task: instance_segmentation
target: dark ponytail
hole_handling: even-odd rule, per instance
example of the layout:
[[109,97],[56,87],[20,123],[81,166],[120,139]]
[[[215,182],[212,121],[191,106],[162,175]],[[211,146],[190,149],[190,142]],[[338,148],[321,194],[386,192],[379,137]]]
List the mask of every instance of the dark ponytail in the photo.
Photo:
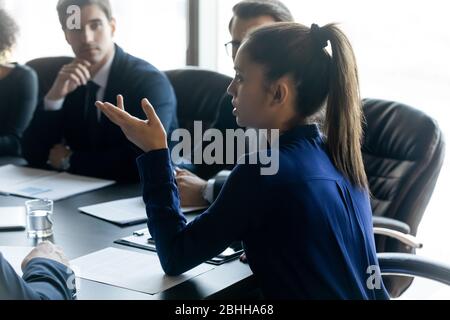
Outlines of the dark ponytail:
[[336,167],[357,186],[364,188],[368,187],[367,177],[365,172],[361,149],[362,138],[363,134],[362,125],[363,118],[361,101],[359,89],[359,82],[356,59],[350,43],[348,39],[340,29],[333,24],[323,26],[322,31],[327,37],[330,42],[333,56],[331,62],[329,80],[329,89],[325,121],[324,124],[324,132],[327,137],[327,144],[330,155]]
[[[303,120],[310,121],[325,113],[322,117],[323,127],[329,154],[336,168],[355,185],[364,189],[368,189],[368,184],[361,152],[362,130],[362,108],[359,90],[359,84],[356,60],[350,43],[342,31],[334,24],[329,24],[321,28],[314,24],[311,28],[295,23],[277,23],[254,30],[244,42],[241,50],[246,52],[253,61],[264,66],[266,80],[273,81],[290,74],[294,80],[297,90],[297,108],[299,115]],[[329,41],[331,45],[332,55],[326,50]]]

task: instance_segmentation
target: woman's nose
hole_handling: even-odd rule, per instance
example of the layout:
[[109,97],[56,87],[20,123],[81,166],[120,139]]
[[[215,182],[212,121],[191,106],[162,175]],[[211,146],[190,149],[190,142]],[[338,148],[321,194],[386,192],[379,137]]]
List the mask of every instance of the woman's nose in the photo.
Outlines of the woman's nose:
[[233,80],[230,84],[227,89],[227,94],[231,96],[235,97],[235,81]]

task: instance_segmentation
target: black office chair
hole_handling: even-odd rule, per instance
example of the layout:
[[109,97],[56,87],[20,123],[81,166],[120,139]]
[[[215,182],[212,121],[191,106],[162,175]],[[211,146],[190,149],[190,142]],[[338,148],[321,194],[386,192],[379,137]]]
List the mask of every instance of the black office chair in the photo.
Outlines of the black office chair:
[[[224,135],[227,129],[239,129],[232,111],[231,97],[225,92],[231,82],[231,78],[225,75],[216,72],[194,68],[186,68],[177,70],[165,71],[174,88],[178,103],[178,119],[180,127],[188,130],[192,133],[194,121],[202,121],[203,132],[210,128],[219,129]],[[234,166],[217,164],[211,165],[200,164],[188,168],[203,179],[207,180],[215,176],[222,170],[232,170]],[[235,161],[237,162],[238,153],[235,149]],[[200,145],[193,145],[192,151]],[[204,143],[200,148],[204,148],[208,144]],[[226,154],[225,147],[222,154]]]
[[71,62],[74,59],[70,57],[61,56],[63,57],[58,57],[40,58],[30,61],[26,64],[30,67],[35,70],[38,76],[39,94],[39,99],[42,99],[48,92],[51,88],[62,66]]
[[[372,197],[371,201],[374,219],[377,249],[378,253],[394,252],[414,254],[416,249],[422,248],[422,244],[415,239],[418,227],[435,187],[444,159],[445,145],[442,133],[435,121],[423,113],[408,106],[395,102],[371,99],[366,99],[363,104],[366,121],[363,154]],[[412,283],[412,278],[386,277],[384,281],[392,297],[399,297]],[[403,262],[413,263],[411,256],[399,256]],[[383,264],[388,260],[392,263],[393,256],[381,255]]]
[[[450,285],[450,267],[415,256],[415,248],[422,247],[414,237],[423,214],[433,191],[444,158],[444,144],[442,135],[436,123],[424,114],[409,107],[397,103],[371,99],[364,101],[364,113],[367,121],[363,153],[372,196],[372,207],[374,214],[374,227],[377,238],[377,247],[382,274],[395,274],[424,277],[439,281]],[[232,78],[215,72],[192,68],[172,70],[166,73],[174,87],[178,100],[178,112],[180,127],[191,129],[193,121],[203,121],[207,127],[213,124],[215,117],[219,116],[219,123],[228,123],[231,112],[231,100],[223,97]],[[37,59],[27,64],[38,72],[41,96],[49,90],[61,66],[69,62],[71,58],[60,57]],[[385,281],[392,297],[396,297],[409,287],[411,280],[385,277]]]
[[236,122],[232,112],[231,98],[226,94],[226,90],[231,81],[228,76],[212,71],[195,68],[184,68],[186,69],[171,70],[165,72],[174,88],[178,103],[178,118],[180,127],[190,130],[192,130],[194,121],[202,121],[204,129],[210,128],[216,121],[219,113],[221,109],[225,109],[229,115],[227,119],[231,128],[237,127]]

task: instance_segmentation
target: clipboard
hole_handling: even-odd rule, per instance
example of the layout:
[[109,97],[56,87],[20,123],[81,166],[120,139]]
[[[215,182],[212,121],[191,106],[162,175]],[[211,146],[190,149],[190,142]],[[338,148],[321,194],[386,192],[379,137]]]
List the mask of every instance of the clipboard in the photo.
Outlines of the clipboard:
[[[148,229],[145,229],[134,232],[132,236],[126,237],[115,241],[114,243],[126,246],[132,247],[149,251],[156,252],[156,248],[155,243],[150,234]],[[236,242],[219,255],[205,262],[214,265],[221,265],[231,261],[233,261],[240,257],[244,252],[241,242]]]

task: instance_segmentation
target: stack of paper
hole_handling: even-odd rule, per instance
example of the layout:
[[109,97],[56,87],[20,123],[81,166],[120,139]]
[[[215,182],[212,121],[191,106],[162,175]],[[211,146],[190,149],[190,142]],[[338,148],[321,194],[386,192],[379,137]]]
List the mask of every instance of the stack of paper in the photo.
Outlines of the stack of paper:
[[32,247],[4,247],[0,246],[0,251],[5,259],[6,259],[20,277],[23,273],[21,269],[21,264],[24,259],[34,248]]
[[0,168],[0,192],[30,198],[48,199],[56,201],[61,200],[79,194],[95,190],[114,184],[114,181],[86,177],[63,173],[15,166],[13,165],[7,165]]
[[[130,225],[143,223],[147,221],[146,209],[142,197],[135,198],[127,199],[98,204],[79,208],[80,211],[86,214],[120,225]],[[183,214],[199,211],[206,208],[204,207],[188,207],[182,208]]]
[[170,277],[164,274],[157,255],[151,253],[145,254],[113,248],[108,248],[71,261],[71,265],[76,271],[77,277],[105,284],[140,292],[154,295],[159,293],[197,276],[214,269],[214,266],[203,264],[180,276],[176,277]]
[[26,212],[25,207],[0,207],[0,231],[16,231],[25,230],[26,226]]

